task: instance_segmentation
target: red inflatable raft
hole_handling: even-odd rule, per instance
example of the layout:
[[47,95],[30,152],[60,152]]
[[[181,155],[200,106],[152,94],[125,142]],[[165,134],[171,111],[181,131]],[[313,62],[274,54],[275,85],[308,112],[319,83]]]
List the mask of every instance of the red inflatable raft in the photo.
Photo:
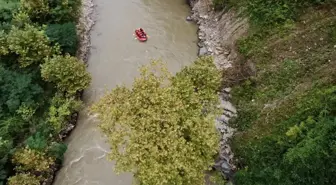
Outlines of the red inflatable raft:
[[142,42],[143,42],[147,41],[147,37],[148,38],[146,33],[145,32],[141,32],[140,29],[136,29],[138,30],[135,30],[135,35],[138,40]]

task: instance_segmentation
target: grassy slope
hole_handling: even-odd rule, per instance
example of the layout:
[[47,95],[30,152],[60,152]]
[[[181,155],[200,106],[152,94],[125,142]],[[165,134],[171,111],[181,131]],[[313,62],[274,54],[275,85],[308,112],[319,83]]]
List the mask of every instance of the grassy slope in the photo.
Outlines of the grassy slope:
[[[237,184],[311,184],[317,181],[321,184],[329,184],[332,178],[329,173],[335,170],[335,163],[330,161],[331,165],[326,169],[320,169],[325,164],[320,164],[319,169],[310,169],[310,164],[303,164],[307,169],[304,175],[301,169],[294,170],[295,166],[300,166],[303,161],[289,164],[286,158],[290,150],[299,146],[301,142],[308,138],[308,134],[304,134],[293,141],[289,138],[287,130],[305,120],[310,116],[318,121],[318,117],[322,111],[327,117],[335,117],[336,67],[336,10],[334,5],[306,8],[303,14],[290,24],[284,24],[277,29],[267,30],[267,34],[263,33],[259,34],[261,26],[256,25],[248,38],[242,39],[238,46],[244,56],[238,65],[237,69],[242,70],[246,69],[246,64],[253,62],[258,72],[252,76],[244,76],[244,80],[234,86],[233,91],[234,102],[237,106],[239,113],[239,118],[233,123],[240,129],[233,140],[233,146],[236,154],[240,160],[241,169],[236,176]],[[310,177],[313,170],[326,170],[326,176],[321,179],[317,177]],[[311,154],[311,160],[315,160],[312,156],[318,154],[317,149],[312,148],[316,153]],[[326,143],[332,143],[336,140],[332,139]],[[305,151],[297,155],[309,154]],[[307,133],[314,128],[305,129]],[[323,148],[327,154],[329,149]],[[322,160],[328,158],[321,155]],[[304,176],[305,180],[297,180]],[[239,74],[246,74],[245,71]]]

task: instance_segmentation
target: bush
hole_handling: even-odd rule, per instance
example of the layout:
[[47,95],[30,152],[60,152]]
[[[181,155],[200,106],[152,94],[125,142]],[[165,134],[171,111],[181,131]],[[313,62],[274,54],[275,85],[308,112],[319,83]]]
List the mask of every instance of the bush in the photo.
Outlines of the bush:
[[41,152],[44,152],[48,146],[48,143],[47,138],[46,138],[39,132],[36,133],[28,138],[25,143],[28,148]]
[[78,40],[76,30],[76,25],[73,23],[67,23],[63,24],[54,24],[48,25],[47,29],[46,30],[46,34],[51,42],[54,44],[58,43],[62,49],[63,53],[69,53],[69,54],[74,56],[76,53],[78,45]]
[[64,157],[64,153],[66,152],[67,148],[67,146],[63,143],[52,142],[49,148],[48,153],[49,155],[53,157],[57,160],[61,162],[62,162]]
[[[214,119],[217,113],[214,107],[219,103],[210,100],[218,99],[216,92],[217,88],[211,85],[216,84],[220,74],[214,65],[209,65],[211,60],[203,57],[191,67],[185,69],[173,78],[160,63],[153,62],[151,67],[142,67],[141,76],[135,80],[133,87],[129,89],[123,86],[118,87],[104,97],[92,107],[92,111],[98,114],[103,132],[108,135],[112,151],[110,155],[111,160],[116,160],[116,171],[128,171],[135,172],[135,177],[141,184],[154,185],[186,184],[184,185],[205,184],[205,172],[214,163],[213,156],[217,153],[219,139],[218,134],[214,126]],[[204,104],[200,99],[206,102],[207,113],[203,112]],[[201,74],[195,69],[202,69],[208,74]],[[121,145],[124,149],[120,150]],[[203,81],[199,80],[204,77]]]
[[69,94],[74,94],[79,91],[83,90],[89,86],[91,79],[90,74],[86,70],[86,68],[84,64],[76,58],[68,55],[64,56],[55,56],[47,61],[46,63],[41,65],[41,74],[44,80],[55,83],[58,89],[63,92],[67,92]]
[[57,133],[63,129],[68,121],[70,116],[74,111],[78,111],[80,107],[81,103],[80,101],[74,99],[74,97],[69,98],[65,98],[59,95],[57,95],[51,100],[51,104],[49,108],[49,116],[47,120],[54,128],[55,129]]
[[44,172],[50,170],[50,167],[54,164],[54,160],[50,157],[46,156],[46,154],[26,147],[27,148],[17,150],[14,154],[13,157],[12,162],[17,165],[16,166],[15,170],[18,172]]
[[16,175],[9,178],[8,181],[8,185],[40,185],[40,180],[35,176],[28,173],[20,173]]

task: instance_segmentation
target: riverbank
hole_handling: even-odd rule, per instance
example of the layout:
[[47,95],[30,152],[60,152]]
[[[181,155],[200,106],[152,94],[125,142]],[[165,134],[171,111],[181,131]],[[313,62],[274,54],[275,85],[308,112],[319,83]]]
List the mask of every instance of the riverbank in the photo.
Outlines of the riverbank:
[[[235,45],[236,41],[245,33],[248,28],[247,20],[237,16],[236,12],[231,10],[227,12],[224,11],[220,12],[215,12],[212,7],[212,2],[207,0],[192,0],[188,2],[192,9],[191,14],[187,19],[196,22],[199,28],[198,33],[199,43],[198,41],[199,51],[199,56],[206,55],[212,55],[217,68],[224,70],[231,68],[233,63],[238,57]],[[218,158],[214,167],[224,175],[227,179],[231,179],[233,174],[237,169],[234,160],[234,154],[231,149],[230,140],[236,130],[229,126],[229,121],[237,116],[237,111],[231,102],[231,88],[224,85],[221,89],[219,97],[221,102],[220,107],[223,111],[221,116],[216,121],[216,127],[222,135],[220,143],[220,153]]]
[[[227,1],[215,1],[223,8],[222,12],[214,13],[210,7],[211,1],[191,1],[193,9],[193,14],[189,19],[195,20],[200,26],[199,36],[201,41],[199,54],[213,55],[218,66],[226,69],[223,78],[226,84],[232,87],[230,100],[237,108],[239,116],[229,123],[237,129],[230,142],[234,152],[238,168],[234,179],[236,184],[329,184],[334,181],[334,176],[330,172],[336,168],[335,158],[331,153],[334,134],[330,131],[335,128],[335,95],[335,60],[336,22],[335,11],[336,5],[334,1],[280,1],[271,6],[269,1],[257,1],[245,0],[237,2]],[[247,20],[252,25],[249,29],[247,21],[237,17],[232,9],[240,10],[251,19]],[[249,33],[244,35],[247,29]],[[226,47],[231,48],[227,52]],[[322,169],[330,169],[328,172]],[[235,49],[239,50],[239,55]]]
[[[79,39],[79,44],[76,56],[79,59],[86,64],[87,64],[90,51],[91,44],[90,39],[90,32],[93,27],[95,22],[93,16],[94,12],[94,8],[95,6],[93,0],[82,0],[81,11],[76,28],[77,26],[77,35]],[[63,141],[69,136],[75,127],[76,127],[79,115],[79,112],[75,111],[71,116],[65,127],[59,134],[59,138]],[[53,175],[42,185],[52,185],[56,176],[58,171],[62,168],[62,164],[55,166],[55,168],[53,168]],[[76,96],[78,99],[82,99],[83,93],[83,91],[79,92],[78,92]]]

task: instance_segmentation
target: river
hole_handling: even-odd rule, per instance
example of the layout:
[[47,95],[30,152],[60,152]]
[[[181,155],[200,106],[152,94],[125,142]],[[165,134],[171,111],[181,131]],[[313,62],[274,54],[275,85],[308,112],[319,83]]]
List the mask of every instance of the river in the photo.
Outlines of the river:
[[[161,59],[168,63],[168,69],[172,72],[177,72],[184,66],[192,63],[197,58],[197,46],[196,25],[185,20],[190,11],[189,7],[185,4],[185,0],[95,0],[94,2],[97,6],[95,9],[95,15],[96,23],[91,32],[91,52],[88,63],[88,70],[92,76],[92,85],[84,92],[83,99],[87,106],[98,100],[103,94],[105,89],[112,89],[117,85],[123,83],[127,85],[131,85],[135,76],[139,75],[138,70],[139,66],[149,63],[151,59]],[[107,154],[109,150],[106,140],[97,127],[98,122],[93,118],[88,116],[85,109],[80,114],[76,129],[72,133],[66,140],[68,147],[62,167],[55,178],[54,185],[132,185],[132,174],[127,173],[116,175],[113,171],[113,162],[107,161]],[[141,27],[149,34],[149,40],[145,43],[141,43],[134,39],[133,32],[137,27]]]

